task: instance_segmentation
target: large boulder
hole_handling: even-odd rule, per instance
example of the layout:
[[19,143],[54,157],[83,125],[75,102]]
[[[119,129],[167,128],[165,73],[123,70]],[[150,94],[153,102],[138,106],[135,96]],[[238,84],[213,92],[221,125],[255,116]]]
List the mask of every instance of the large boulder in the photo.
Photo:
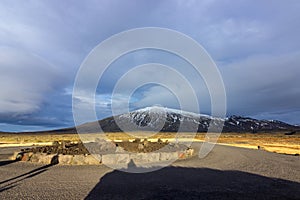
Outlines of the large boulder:
[[114,151],[116,150],[116,146],[114,142],[113,144],[113,142],[104,140],[105,139],[96,138],[95,141],[98,145],[99,147],[99,151],[102,152],[107,152]]
[[130,154],[130,160],[131,158],[134,162],[135,163],[139,164],[140,163],[152,163],[159,162],[160,160],[160,154],[158,153],[132,153],[134,154]]
[[75,155],[72,160],[71,164],[76,165],[86,165],[84,164],[92,165],[96,165],[100,164],[100,162],[99,158],[96,158],[91,155]]
[[113,166],[117,166],[115,167],[121,166],[125,166],[125,168],[130,161],[130,157],[129,154],[105,154],[107,155],[102,155],[102,163],[106,165]]
[[60,164],[72,164],[73,158],[73,156],[71,155],[59,155],[58,160]]

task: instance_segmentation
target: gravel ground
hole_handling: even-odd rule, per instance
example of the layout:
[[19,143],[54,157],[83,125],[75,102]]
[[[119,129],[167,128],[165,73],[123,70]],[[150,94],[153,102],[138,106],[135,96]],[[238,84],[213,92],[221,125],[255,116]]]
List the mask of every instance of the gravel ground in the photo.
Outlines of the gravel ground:
[[[300,199],[300,156],[293,156],[283,155],[257,150],[246,149],[217,145],[209,155],[205,159],[200,159],[196,156],[188,160],[178,161],[172,165],[161,170],[142,174],[129,174],[124,172],[116,171],[104,166],[82,166],[42,165],[30,163],[7,161],[7,157],[19,148],[0,148],[0,199]],[[199,144],[195,144],[196,152]]]

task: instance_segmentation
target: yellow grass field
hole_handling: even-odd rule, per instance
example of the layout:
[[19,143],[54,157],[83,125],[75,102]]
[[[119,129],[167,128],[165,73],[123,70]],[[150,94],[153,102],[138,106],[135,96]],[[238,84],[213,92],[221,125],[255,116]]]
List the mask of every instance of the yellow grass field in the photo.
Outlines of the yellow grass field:
[[[9,146],[16,146],[39,145],[50,145],[54,141],[67,140],[77,142],[81,139],[84,141],[94,141],[95,138],[101,138],[116,141],[132,140],[136,138],[146,138],[149,140],[157,140],[158,138],[165,140],[174,141],[177,136],[179,141],[205,141],[205,133],[199,133],[196,135],[192,135],[189,133],[180,133],[180,137],[174,133],[160,133],[153,135],[148,135],[151,133],[143,132],[134,132],[129,134],[121,133],[101,133],[80,135],[74,134],[56,134],[52,133],[46,134],[28,134],[24,133],[22,134],[0,133],[0,147]],[[225,145],[247,148],[258,149],[258,145],[261,149],[272,152],[287,154],[300,154],[300,134],[290,135],[285,135],[282,133],[261,133],[257,134],[245,133],[222,133],[218,140],[218,144]]]

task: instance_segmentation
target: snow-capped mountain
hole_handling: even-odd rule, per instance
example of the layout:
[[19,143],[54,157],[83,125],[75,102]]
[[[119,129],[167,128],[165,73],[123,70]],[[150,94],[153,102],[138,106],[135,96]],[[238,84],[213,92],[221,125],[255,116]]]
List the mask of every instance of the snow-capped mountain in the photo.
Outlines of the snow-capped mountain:
[[[179,131],[188,132],[192,131],[205,132],[210,128],[210,131],[217,130],[210,127],[218,127],[218,124],[224,124],[223,128],[223,132],[259,132],[282,131],[299,130],[299,127],[287,124],[283,122],[274,120],[259,120],[246,117],[236,116],[232,116],[225,119],[217,118],[207,115],[197,114],[179,110],[160,107],[148,107],[112,117],[109,117],[99,121],[98,122],[104,132],[132,131],[150,131],[175,132]],[[79,126],[82,132],[96,132],[99,126],[95,126],[97,122],[92,122]]]
[[234,115],[230,117],[226,119],[224,128],[223,129],[224,131],[233,132],[237,131],[238,132],[254,132],[252,133],[258,132],[279,131],[299,130],[299,127],[292,125],[276,120],[259,120],[247,117],[236,116]]

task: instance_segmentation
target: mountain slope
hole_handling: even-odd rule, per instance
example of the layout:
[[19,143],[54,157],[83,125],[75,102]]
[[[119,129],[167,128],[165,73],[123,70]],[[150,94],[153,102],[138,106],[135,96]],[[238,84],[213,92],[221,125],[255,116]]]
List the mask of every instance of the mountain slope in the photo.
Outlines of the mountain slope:
[[[203,132],[207,132],[210,125],[215,125],[224,123],[223,132],[267,132],[299,130],[299,126],[294,126],[280,121],[272,120],[259,120],[246,117],[236,116],[232,116],[226,119],[216,118],[206,115],[192,113],[179,110],[159,107],[149,107],[112,117],[106,118],[97,122],[87,123],[77,127],[82,132],[99,132],[98,122],[100,124],[103,131],[106,132],[133,131],[150,131],[173,132],[181,131],[186,132],[194,131]],[[211,120],[213,124],[210,124]]]

